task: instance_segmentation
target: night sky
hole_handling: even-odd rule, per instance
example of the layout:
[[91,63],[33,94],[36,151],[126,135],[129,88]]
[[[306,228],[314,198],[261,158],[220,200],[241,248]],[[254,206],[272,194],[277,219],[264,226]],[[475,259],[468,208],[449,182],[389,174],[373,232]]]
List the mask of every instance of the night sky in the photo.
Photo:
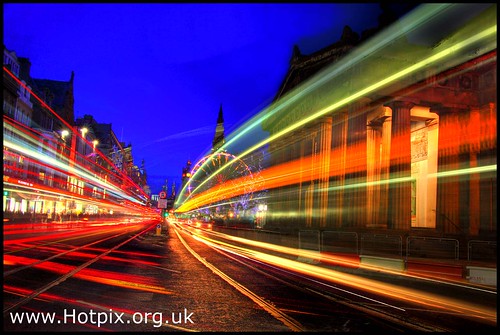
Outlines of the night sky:
[[380,9],[378,3],[326,4],[171,4],[167,3],[147,4],[55,4],[3,3],[4,43],[6,48],[31,61],[31,76],[35,78],[68,81],[74,70],[75,119],[90,114],[99,123],[111,123],[116,136],[126,144],[131,144],[135,164],[140,166],[143,159],[153,195],[157,194],[168,179],[169,191],[174,180],[179,191],[182,169],[189,159],[194,164],[210,150],[215,131],[218,112],[222,103],[226,136],[252,116],[271,103],[287,73],[294,44],[298,45],[303,54],[312,53],[339,40],[344,26],[348,25],[359,34],[365,29],[377,26]]

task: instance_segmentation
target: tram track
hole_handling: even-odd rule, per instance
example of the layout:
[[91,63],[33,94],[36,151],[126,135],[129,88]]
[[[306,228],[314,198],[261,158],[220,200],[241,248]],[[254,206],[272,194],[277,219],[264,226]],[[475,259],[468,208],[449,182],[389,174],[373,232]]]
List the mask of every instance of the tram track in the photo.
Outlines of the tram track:
[[[389,313],[378,308],[374,307],[374,305],[355,303],[348,299],[317,288],[314,284],[318,285],[318,281],[302,276],[298,276],[287,271],[280,275],[279,272],[283,270],[263,265],[267,270],[263,270],[251,264],[251,260],[242,261],[236,257],[219,250],[222,254],[259,273],[272,279],[280,282],[287,286],[304,292],[308,292],[316,296],[328,299],[334,303],[342,305],[347,308],[356,310],[366,315],[378,323],[382,323],[391,330],[402,331],[423,331],[442,332],[451,331],[445,328],[422,324],[419,322],[408,321],[393,313]],[[305,281],[312,283],[301,286],[291,279],[299,277],[302,284]],[[384,305],[381,301],[376,303],[380,305]],[[398,307],[393,306],[393,308],[398,309]],[[272,271],[277,274],[271,274]],[[262,266],[262,262],[258,265]],[[352,292],[347,293],[352,294]]]
[[177,236],[189,252],[197,259],[214,273],[232,286],[241,293],[249,298],[269,313],[275,318],[282,322],[293,331],[304,331],[304,327],[299,322],[292,318],[272,304],[263,299],[253,292],[233,279],[224,272],[207,261],[191,248],[184,238],[183,239],[178,230],[175,230]]
[[[65,281],[84,269],[99,261],[104,257],[150,230],[156,223],[147,226],[128,238],[111,247],[107,247],[106,250],[96,255],[91,259],[75,267],[71,270],[55,279],[32,291],[32,293],[22,297],[20,300],[3,309],[4,318],[9,313],[14,311],[41,295],[41,294]],[[124,236],[130,234],[130,230],[119,227],[120,232],[114,235],[80,246],[67,250],[43,259],[38,260],[33,262],[4,272],[4,278],[23,270],[31,269],[38,265],[61,257],[73,252],[79,251],[113,239],[119,239]],[[21,249],[23,251],[29,250],[33,253],[36,249],[49,244],[60,243],[60,239],[55,241]],[[99,234],[91,234],[95,236]]]
[[[108,237],[82,231],[80,239],[68,240],[68,236],[46,237],[28,243],[10,244],[6,254],[13,262],[4,263],[4,279],[8,280],[4,288],[4,315],[19,313],[54,313],[61,317],[66,309],[88,314],[90,310],[103,313],[113,310],[132,321],[151,312],[160,313],[165,317],[186,308],[195,315],[195,324],[163,323],[160,327],[185,331],[223,329],[234,329],[244,323],[241,329],[268,329],[280,331],[287,329],[294,332],[311,331],[334,331],[351,332],[379,330],[384,331],[453,331],[443,326],[436,326],[424,319],[417,319],[409,304],[399,305],[393,300],[377,300],[375,295],[348,289],[340,283],[332,284],[254,257],[255,250],[247,249],[243,244],[231,243],[220,236],[220,246],[215,242],[217,234],[181,225],[167,224],[168,232],[162,236],[154,233],[156,222],[131,226],[128,230],[121,226],[106,228]],[[109,331],[134,329],[151,331],[151,320],[149,324],[127,324],[120,327],[108,323],[105,327]],[[93,328],[89,323],[72,323],[76,330]],[[12,329],[29,329],[29,325],[9,324]],[[61,329],[67,325],[47,325],[45,329]],[[430,313],[426,310],[422,310],[423,316]],[[208,239],[203,241],[202,234]]]
[[[446,324],[438,324],[440,318],[425,318],[433,312],[419,310],[408,303],[402,305],[393,300],[386,297],[382,300],[378,299],[375,295],[363,293],[358,290],[351,290],[341,285],[334,285],[312,277],[275,266],[256,259],[247,253],[247,249],[236,246],[232,247],[224,241],[218,244],[215,239],[208,238],[204,239],[199,232],[183,225],[176,225],[176,231],[183,231],[209,246],[223,257],[249,269],[253,273],[266,277],[269,281],[291,289],[295,292],[301,292],[310,296],[310,301],[329,301],[331,310],[341,310],[346,314],[352,313],[353,319],[369,322],[382,330],[399,331],[446,332],[457,330]],[[261,290],[257,285],[252,285],[252,275],[239,275],[229,270],[224,261],[216,260],[214,256],[206,257],[202,254],[194,257],[202,260],[205,265],[210,268],[222,278],[229,277],[231,282],[237,282],[246,292],[250,291],[254,295],[268,302],[266,306],[272,306],[272,314],[278,311],[281,318],[285,315],[300,327],[289,327],[295,331],[311,330],[300,320],[308,319],[303,315],[314,315],[314,309],[307,305],[308,302],[301,304],[297,310],[283,304],[277,296]],[[453,317],[454,312],[446,312],[446,317]],[[331,315],[325,315],[324,320],[331,319]],[[424,313],[419,316],[415,311]],[[321,320],[320,316],[315,320]],[[310,321],[310,325],[315,323]],[[293,316],[297,316],[296,320]]]
[[[75,248],[70,249],[64,252],[59,253],[44,259],[39,260],[27,265],[21,266],[11,270],[4,272],[3,276],[4,278],[8,276],[23,270],[30,268],[39,264],[53,260],[61,257],[67,254],[81,250],[89,247],[123,235],[123,233],[118,233],[118,234],[101,239]],[[28,248],[28,249],[39,248],[42,246],[46,246],[57,242],[52,242],[54,243],[49,243]]]

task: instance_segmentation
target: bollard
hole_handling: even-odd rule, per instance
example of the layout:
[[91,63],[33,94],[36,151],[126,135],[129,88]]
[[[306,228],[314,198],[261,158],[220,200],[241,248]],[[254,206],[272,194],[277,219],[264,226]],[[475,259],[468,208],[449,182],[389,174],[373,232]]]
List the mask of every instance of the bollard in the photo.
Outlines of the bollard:
[[161,224],[157,224],[156,229],[156,236],[161,236]]

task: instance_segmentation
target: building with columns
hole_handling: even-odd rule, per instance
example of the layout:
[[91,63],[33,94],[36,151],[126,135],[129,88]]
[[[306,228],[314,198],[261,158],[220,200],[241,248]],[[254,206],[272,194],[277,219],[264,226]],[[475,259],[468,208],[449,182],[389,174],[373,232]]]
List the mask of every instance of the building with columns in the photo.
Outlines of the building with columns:
[[[470,32],[478,26],[488,32],[487,23],[496,21],[496,6],[492,6],[468,22],[420,36],[424,41],[414,42],[410,32],[368,53],[362,53],[382,41],[383,35],[378,39],[372,37],[383,32],[386,22],[359,35],[346,26],[339,41],[310,55],[302,55],[298,47],[294,48],[290,66],[273,104],[285,106],[264,121],[262,126],[271,136],[293,128],[278,140],[270,143],[270,167],[294,167],[295,178],[290,183],[269,189],[266,229],[308,229],[331,230],[353,229],[408,232],[421,229],[440,233],[491,236],[495,236],[497,223],[496,198],[496,108],[496,45],[485,52],[478,46],[474,53],[448,51],[461,46],[456,41],[472,42],[478,35]],[[404,73],[434,59],[440,59],[423,70],[414,70],[409,76]],[[398,27],[396,23],[386,34],[397,33]],[[444,54],[453,55],[441,61]],[[293,98],[294,104],[285,104]],[[312,86],[320,81],[323,85]],[[389,81],[399,75],[397,80]]]

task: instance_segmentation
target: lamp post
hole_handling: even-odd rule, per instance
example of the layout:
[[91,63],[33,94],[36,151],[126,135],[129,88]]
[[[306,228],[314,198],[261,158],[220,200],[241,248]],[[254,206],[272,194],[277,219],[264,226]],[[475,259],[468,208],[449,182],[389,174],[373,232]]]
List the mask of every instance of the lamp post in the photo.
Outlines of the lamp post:
[[63,159],[66,153],[66,138],[69,134],[69,131],[65,129],[61,131],[62,146],[61,149],[61,159]]
[[[96,151],[96,147],[99,142],[97,139],[95,139],[92,141],[93,145],[93,151],[94,161],[96,165],[98,161],[98,157]],[[94,169],[95,167],[97,172],[97,166],[94,166]]]
[[83,141],[82,142],[82,156],[85,157],[86,155],[86,149],[85,136],[88,131],[88,128],[84,127],[80,129],[80,130],[82,134]]
[[[74,126],[72,130],[72,134],[70,152],[70,166],[73,167],[76,162],[78,158],[76,153],[78,151],[85,155],[86,148],[85,143],[85,136],[88,131],[89,130],[85,127],[84,127],[80,129],[79,130],[77,126]],[[82,135],[84,141],[80,141],[77,139],[78,131],[80,131]],[[80,152],[79,148],[80,148],[79,142],[82,142],[82,149]]]

